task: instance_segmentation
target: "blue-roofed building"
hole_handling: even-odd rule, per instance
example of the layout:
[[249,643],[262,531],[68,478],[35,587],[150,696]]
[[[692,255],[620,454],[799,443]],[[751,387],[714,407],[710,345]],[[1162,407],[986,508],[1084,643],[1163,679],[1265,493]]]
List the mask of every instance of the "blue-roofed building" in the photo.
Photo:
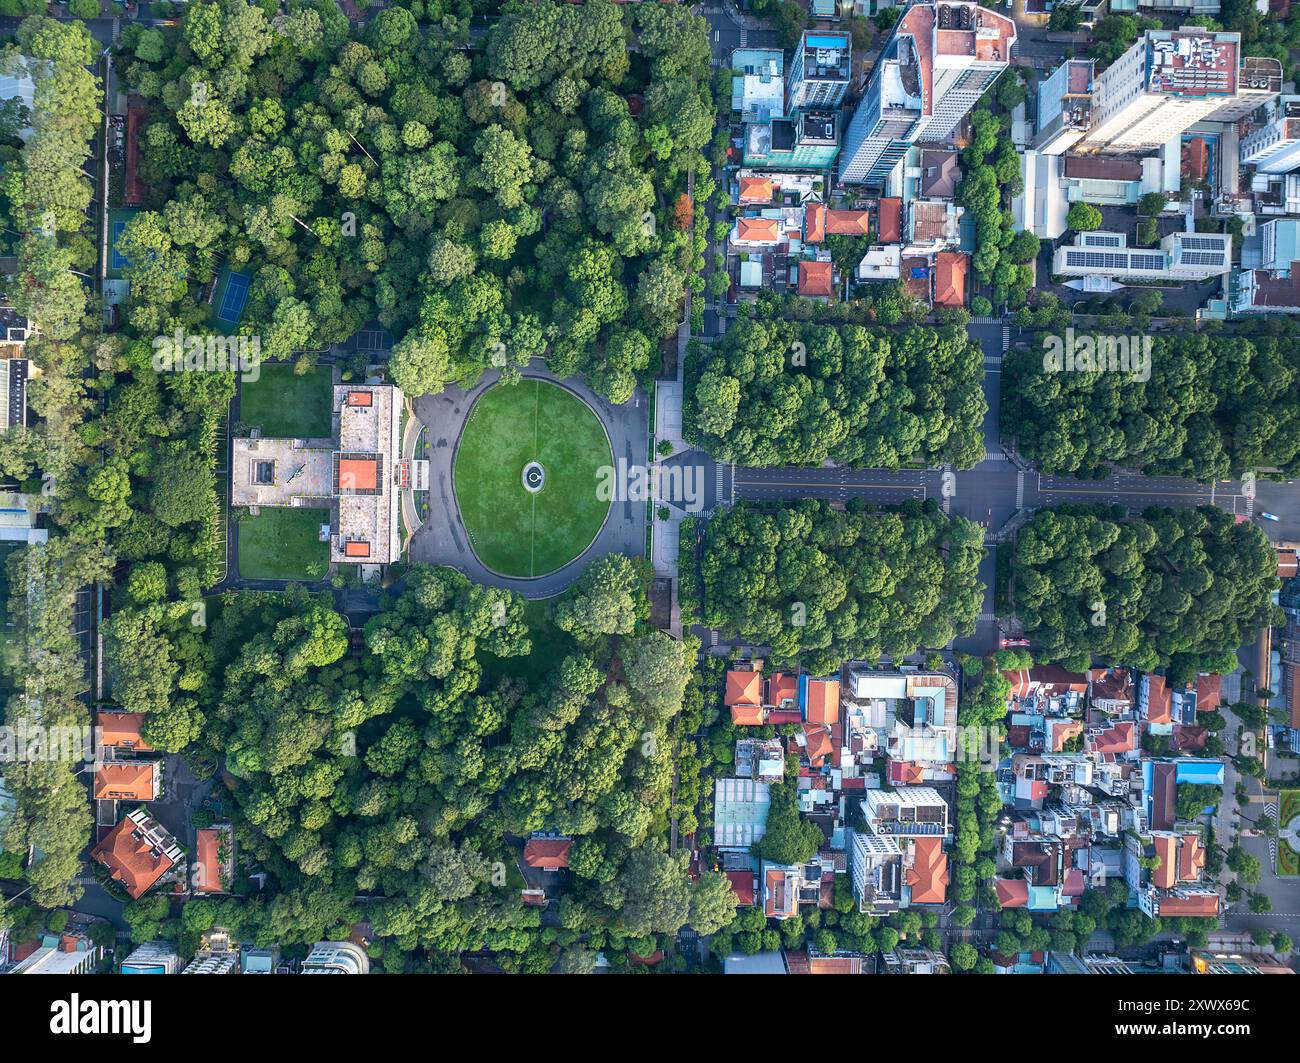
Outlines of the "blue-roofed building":
[[1182,758],[1176,762],[1176,772],[1175,779],[1178,784],[1186,784],[1222,786],[1225,780],[1224,764],[1218,760]]
[[1261,227],[1261,241],[1262,247],[1261,268],[1289,275],[1294,262],[1300,260],[1300,219],[1290,218],[1278,218],[1264,223]]

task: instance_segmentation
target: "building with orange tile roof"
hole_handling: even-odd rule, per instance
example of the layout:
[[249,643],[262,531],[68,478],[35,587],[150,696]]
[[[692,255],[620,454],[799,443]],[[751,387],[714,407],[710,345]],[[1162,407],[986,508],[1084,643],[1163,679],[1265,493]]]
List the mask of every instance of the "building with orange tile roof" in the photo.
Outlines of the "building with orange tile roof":
[[146,802],[156,800],[161,794],[161,774],[162,762],[153,760],[103,761],[96,763],[94,778],[94,796],[96,800],[129,800]]
[[571,838],[551,837],[534,837],[528,839],[524,846],[523,855],[526,866],[548,871],[554,871],[569,867],[569,855],[572,845]]
[[1276,551],[1277,557],[1277,577],[1281,579],[1289,579],[1300,575],[1300,559],[1295,549],[1278,547]]
[[806,207],[805,214],[805,243],[821,243],[826,237],[827,209],[822,202],[813,202]]
[[1016,908],[1027,907],[1029,896],[1029,883],[1023,879],[1013,879],[995,878],[994,882],[999,908]]
[[803,730],[803,741],[804,752],[811,767],[816,768],[821,767],[827,757],[831,756],[834,750],[834,744],[830,727],[825,726],[805,724]]
[[733,723],[744,725],[761,725],[764,721],[763,692],[763,680],[761,672],[756,670],[741,670],[731,669],[726,674],[724,697],[724,704],[731,712]]
[[879,230],[878,237],[882,243],[887,244],[900,242],[902,238],[902,199],[897,197],[882,197],[879,201]]
[[798,265],[798,293],[802,296],[810,298],[831,298],[834,293],[833,267],[831,262],[809,261],[800,261]]
[[737,220],[730,239],[733,245],[743,248],[774,247],[780,242],[780,224],[777,218],[758,218],[742,217]]
[[943,849],[943,839],[935,835],[914,838],[911,843],[912,863],[906,872],[905,881],[910,890],[910,904],[943,904],[946,899],[946,891],[949,881],[948,858]]
[[798,679],[793,673],[777,672],[768,679],[768,692],[766,705],[773,709],[786,709],[794,706],[798,698]]
[[773,181],[766,177],[741,176],[739,184],[739,201],[741,205],[768,204],[772,201],[774,189]]
[[169,833],[142,809],[137,809],[121,821],[92,850],[91,857],[107,868],[112,878],[121,884],[132,898],[138,899],[151,888],[183,858],[183,852]]
[[831,725],[839,721],[840,709],[840,683],[838,679],[826,679],[808,678],[807,683],[804,710],[804,717],[809,724],[818,724]]
[[869,213],[865,210],[828,210],[826,217],[826,232],[830,235],[866,236],[870,233]]
[[98,747],[126,751],[152,752],[153,748],[141,738],[141,729],[144,718],[144,713],[117,712],[100,710],[96,717]]
[[1197,712],[1208,712],[1216,710],[1221,704],[1221,693],[1222,675],[1203,673],[1198,675],[1195,684]]
[[1172,724],[1172,694],[1167,685],[1165,677],[1152,673],[1144,673],[1139,684],[1139,692],[1138,705],[1142,715],[1150,724]]
[[233,829],[230,824],[222,824],[209,828],[199,829],[196,833],[196,857],[192,880],[193,892],[197,894],[228,893],[233,869]]
[[970,256],[962,252],[942,251],[936,255],[935,282],[933,305],[951,308],[960,308],[966,305],[967,278],[970,264]]

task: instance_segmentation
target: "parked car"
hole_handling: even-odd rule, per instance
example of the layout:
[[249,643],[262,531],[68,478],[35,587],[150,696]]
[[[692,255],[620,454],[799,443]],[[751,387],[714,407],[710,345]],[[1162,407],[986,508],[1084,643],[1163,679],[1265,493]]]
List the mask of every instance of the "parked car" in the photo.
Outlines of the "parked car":
[[1013,639],[1007,638],[1002,638],[999,640],[1001,648],[1025,648],[1030,646],[1030,640],[1023,638],[1017,638]]
[[1279,517],[1267,511],[1263,511],[1258,515],[1263,519],[1264,519],[1276,522],[1280,521]]

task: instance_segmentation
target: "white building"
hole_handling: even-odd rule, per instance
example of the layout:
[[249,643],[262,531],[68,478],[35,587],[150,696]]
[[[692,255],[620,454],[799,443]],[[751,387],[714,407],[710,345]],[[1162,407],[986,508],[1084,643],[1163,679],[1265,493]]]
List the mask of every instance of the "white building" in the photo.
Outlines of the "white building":
[[732,110],[740,112],[744,122],[767,122],[774,118],[784,117],[785,85],[783,75],[783,52],[778,49],[734,49],[730,65],[740,73],[733,75]]
[[1265,105],[1264,122],[1242,139],[1240,149],[1240,159],[1242,164],[1255,166],[1260,173],[1273,174],[1286,174],[1300,166],[1300,95],[1284,95]]
[[851,39],[847,33],[819,30],[811,30],[804,33],[792,59],[789,70],[787,102],[790,114],[803,109],[833,110],[843,102],[851,77]]
[[870,247],[859,263],[856,271],[857,279],[864,282],[898,280],[901,276],[901,246],[897,244]]
[[343,942],[322,942],[315,944],[302,966],[300,974],[368,974],[370,966],[369,958],[365,950],[351,941]]
[[971,2],[945,3],[916,3],[902,15],[873,70],[866,91],[846,130],[839,171],[841,183],[882,186],[912,143],[943,143],[949,140],[966,114],[1008,66],[1017,33],[1012,19]]
[[334,518],[329,551],[332,563],[389,564],[399,559],[401,548],[398,511],[400,491],[410,483],[409,462],[401,460],[401,415],[404,399],[400,388],[388,385],[342,385],[333,387],[334,440],[239,438],[233,439],[231,504],[235,506],[330,507]]
[[165,941],[155,941],[138,946],[122,963],[120,974],[175,974],[180,968],[180,957],[170,943]]
[[1040,154],[1050,156],[1062,154],[1076,144],[1090,129],[1094,83],[1094,64],[1093,60],[1069,59],[1039,84],[1037,130],[1031,146]]
[[92,942],[88,936],[65,932],[60,935],[48,934],[43,937],[41,946],[10,970],[9,974],[56,975],[93,974],[103,954],[103,949]]
[[1080,152],[1139,153],[1160,148],[1194,124],[1204,121],[1233,122],[1246,116],[1280,90],[1282,74],[1277,60],[1241,57],[1239,32],[1214,32],[1192,27],[1176,31],[1150,30],[1097,78],[1088,131],[1075,147]]
[[1058,247],[1053,258],[1053,274],[1073,277],[1105,277],[1117,280],[1203,281],[1229,272],[1231,268],[1231,236],[1227,234],[1177,232],[1165,237],[1158,248],[1128,248],[1126,234],[1097,231],[1077,234],[1074,244]]

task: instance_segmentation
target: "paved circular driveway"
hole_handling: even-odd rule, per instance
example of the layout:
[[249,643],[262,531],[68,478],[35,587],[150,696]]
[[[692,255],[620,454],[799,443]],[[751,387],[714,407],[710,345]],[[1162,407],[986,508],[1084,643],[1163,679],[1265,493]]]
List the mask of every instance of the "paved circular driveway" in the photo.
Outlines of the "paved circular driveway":
[[[427,427],[425,456],[430,460],[429,513],[410,542],[410,560],[455,567],[477,583],[511,589],[531,599],[544,598],[561,593],[578,577],[592,559],[618,552],[633,557],[645,555],[646,503],[614,500],[604,526],[586,551],[563,567],[536,579],[504,577],[487,569],[473,553],[456,503],[452,469],[456,445],[475,398],[498,380],[499,373],[492,369],[468,391],[452,386],[440,394],[423,396],[412,400],[416,415]],[[615,464],[645,465],[649,431],[647,398],[639,387],[632,400],[622,406],[613,406],[577,378],[560,380],[537,360],[522,373],[523,377],[558,383],[580,396],[595,412],[607,431]]]

